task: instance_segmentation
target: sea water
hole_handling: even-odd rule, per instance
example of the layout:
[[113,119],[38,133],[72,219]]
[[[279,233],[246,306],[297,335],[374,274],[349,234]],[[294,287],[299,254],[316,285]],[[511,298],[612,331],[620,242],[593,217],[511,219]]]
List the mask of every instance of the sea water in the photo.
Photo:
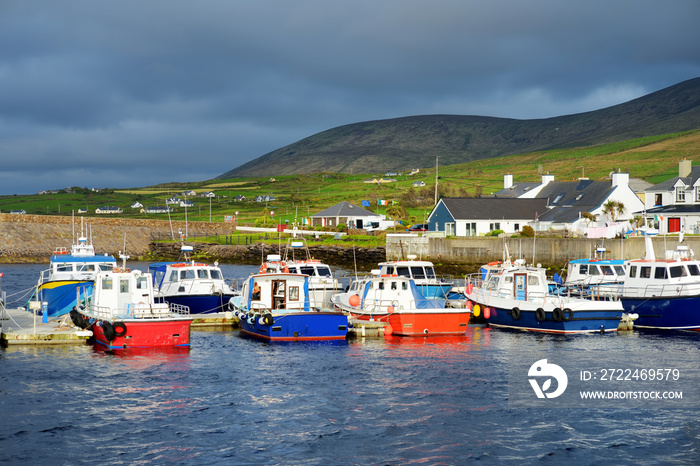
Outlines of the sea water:
[[[513,367],[528,366],[545,359],[567,370],[572,387],[583,369],[590,370],[592,360],[611,370],[646,360],[648,367],[671,367],[691,378],[700,358],[700,334],[689,332],[666,333],[640,332],[563,336],[507,331],[472,325],[463,336],[366,338],[338,342],[268,343],[241,336],[238,331],[192,331],[190,348],[109,351],[93,345],[56,347],[12,346],[0,350],[0,462],[4,464],[458,464],[470,463],[633,464],[700,464],[700,401],[692,390],[686,391],[682,406],[669,401],[582,402],[578,407],[563,406],[554,399],[537,400],[526,374],[513,376]],[[2,288],[9,303],[36,283],[40,265],[2,265]],[[256,267],[222,265],[226,278],[244,277]],[[513,407],[513,396],[533,398],[532,406]],[[662,388],[687,389],[669,380],[662,382]],[[539,385],[547,393],[548,383]]]

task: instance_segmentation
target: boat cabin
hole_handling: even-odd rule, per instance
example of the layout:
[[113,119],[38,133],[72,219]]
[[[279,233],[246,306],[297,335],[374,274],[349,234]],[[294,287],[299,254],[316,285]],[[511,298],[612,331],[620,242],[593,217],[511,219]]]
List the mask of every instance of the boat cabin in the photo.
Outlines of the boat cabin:
[[310,311],[309,290],[309,277],[305,275],[300,275],[289,273],[266,273],[252,275],[244,284],[242,289],[243,307],[249,310],[301,310]]

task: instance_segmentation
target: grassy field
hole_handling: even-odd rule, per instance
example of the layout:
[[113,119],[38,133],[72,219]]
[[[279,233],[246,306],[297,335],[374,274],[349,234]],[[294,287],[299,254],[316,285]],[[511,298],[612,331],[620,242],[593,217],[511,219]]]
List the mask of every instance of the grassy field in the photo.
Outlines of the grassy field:
[[[406,224],[423,223],[434,205],[435,187],[435,166],[410,176],[411,167],[407,167],[403,173],[394,177],[396,182],[385,184],[366,184],[364,180],[384,176],[381,172],[355,175],[329,173],[281,176],[274,178],[253,178],[205,181],[194,183],[174,183],[140,188],[112,189],[94,192],[79,187],[72,193],[63,191],[53,194],[13,196],[0,196],[0,211],[24,210],[29,214],[52,215],[68,215],[84,208],[94,216],[96,207],[115,206],[123,209],[123,217],[168,219],[168,214],[146,214],[129,206],[137,201],[145,206],[165,206],[165,199],[190,189],[199,194],[210,191],[216,193],[217,198],[187,197],[196,205],[192,208],[172,207],[171,219],[179,220],[223,222],[226,215],[235,215],[238,223],[251,225],[264,219],[271,224],[299,221],[341,201],[348,201],[360,205],[363,199],[371,202],[370,210],[381,214],[392,213]],[[685,156],[692,160],[700,156],[700,131],[637,139],[613,144],[525,154],[484,160],[463,164],[438,167],[440,196],[454,197],[488,195],[502,189],[504,173],[513,173],[515,182],[539,181],[541,174],[550,173],[559,181],[570,180],[583,176],[593,179],[601,179],[618,170],[655,184],[678,175],[678,160]],[[404,210],[377,206],[377,199],[396,200]],[[272,195],[276,200],[268,202],[252,202],[257,195]],[[426,187],[412,188],[413,181],[423,181]],[[243,203],[233,199],[241,194],[247,198]]]

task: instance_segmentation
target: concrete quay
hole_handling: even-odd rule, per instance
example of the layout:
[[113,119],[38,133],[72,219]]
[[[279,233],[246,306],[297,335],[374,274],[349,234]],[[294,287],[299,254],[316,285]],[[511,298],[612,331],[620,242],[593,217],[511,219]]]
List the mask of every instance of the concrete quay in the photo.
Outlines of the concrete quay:
[[[89,342],[92,332],[78,329],[74,327],[68,315],[49,319],[45,323],[42,315],[35,315],[32,311],[21,308],[14,308],[8,309],[0,306],[0,343],[5,346],[16,345],[84,345]],[[236,330],[240,328],[238,319],[229,312],[201,315],[194,318],[191,326],[191,330]],[[351,327],[348,331],[348,338],[384,337],[384,328],[387,323],[374,321],[366,321],[350,319]]]

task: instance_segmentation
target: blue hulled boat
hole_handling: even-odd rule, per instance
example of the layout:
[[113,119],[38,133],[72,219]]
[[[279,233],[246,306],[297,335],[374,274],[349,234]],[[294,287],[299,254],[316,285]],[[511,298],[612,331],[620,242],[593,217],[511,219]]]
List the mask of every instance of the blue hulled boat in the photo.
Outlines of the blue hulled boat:
[[309,294],[309,276],[292,273],[266,273],[251,275],[243,285],[241,297],[234,298],[231,308],[240,321],[241,332],[254,337],[272,341],[321,340],[342,340],[346,338],[349,324],[347,315],[338,311],[315,308],[310,305]]
[[91,294],[93,283],[98,272],[108,272],[117,266],[116,259],[110,255],[96,255],[92,244],[83,233],[81,225],[81,233],[71,247],[70,251],[63,247],[55,250],[50,259],[49,269],[41,272],[37,288],[37,296],[40,301],[47,303],[46,312],[49,317],[56,317],[69,313],[77,304],[77,291],[79,287],[85,293]]
[[191,314],[219,313],[227,310],[229,300],[236,294],[226,282],[217,263],[212,264],[200,263],[190,260],[189,255],[193,248],[184,244],[181,248],[183,255],[182,260],[177,262],[164,262],[149,264],[148,271],[153,278],[153,285],[156,301],[166,302],[188,307]]
[[693,258],[694,254],[687,246],[678,246],[676,250],[667,251],[664,259],[655,259],[654,248],[650,237],[646,237],[646,253],[644,259],[627,261],[627,274],[622,284],[614,287],[609,286],[600,288],[600,294],[620,299],[626,311],[638,315],[634,327],[643,328],[682,330],[700,330],[700,262]]
[[563,294],[551,294],[544,268],[504,263],[497,268],[493,268],[485,275],[481,273],[467,277],[466,294],[474,316],[483,315],[490,326],[551,333],[585,333],[617,331],[623,316],[623,307],[621,301],[610,298],[594,300]]

